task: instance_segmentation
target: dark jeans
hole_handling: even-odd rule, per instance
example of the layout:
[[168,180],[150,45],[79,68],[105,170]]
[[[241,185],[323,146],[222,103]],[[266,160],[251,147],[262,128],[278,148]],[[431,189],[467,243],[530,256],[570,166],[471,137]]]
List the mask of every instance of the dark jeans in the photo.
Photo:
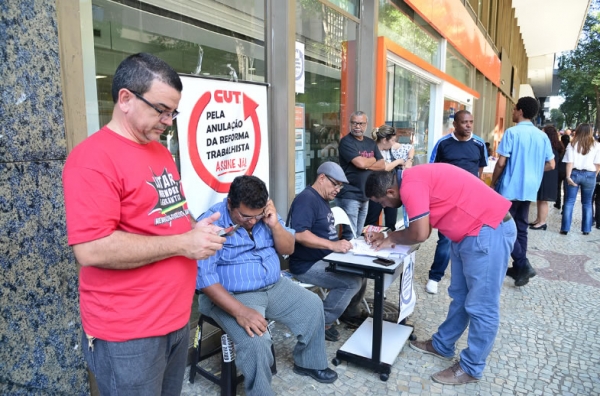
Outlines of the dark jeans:
[[530,201],[510,201],[513,202],[509,211],[515,222],[517,230],[517,236],[511,255],[513,262],[513,268],[520,270],[524,267],[527,259],[526,255],[527,251],[529,221],[528,220]]
[[370,200],[367,214],[365,222],[365,225],[379,225],[379,217],[383,208],[384,214],[384,218],[385,226],[391,230],[395,230],[395,225],[397,220],[397,216],[398,208],[384,208],[378,203]]
[[429,279],[438,282],[441,280],[444,275],[445,271],[448,266],[450,259],[450,249],[451,241],[440,232],[438,230],[438,240],[434,256],[434,259],[429,272]]

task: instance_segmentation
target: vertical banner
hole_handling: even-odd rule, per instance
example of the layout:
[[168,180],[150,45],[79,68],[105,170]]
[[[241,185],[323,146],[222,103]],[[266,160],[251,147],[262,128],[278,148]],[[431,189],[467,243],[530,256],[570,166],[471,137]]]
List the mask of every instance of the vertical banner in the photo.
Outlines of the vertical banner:
[[182,95],[178,110],[182,113],[177,119],[179,138],[182,183],[190,211],[195,219],[215,203],[220,201],[227,195],[231,183],[235,177],[242,175],[255,175],[269,185],[269,163],[267,111],[267,86],[262,84],[224,81],[193,76],[180,76],[183,84]]
[[399,302],[400,306],[399,309],[400,311],[398,319],[398,323],[410,315],[414,310],[416,299],[413,284],[414,263],[415,257],[415,253],[413,252],[404,258],[403,271],[401,282],[400,297]]
[[304,93],[305,75],[305,66],[304,49],[305,47],[303,43],[297,42],[295,44],[295,93]]

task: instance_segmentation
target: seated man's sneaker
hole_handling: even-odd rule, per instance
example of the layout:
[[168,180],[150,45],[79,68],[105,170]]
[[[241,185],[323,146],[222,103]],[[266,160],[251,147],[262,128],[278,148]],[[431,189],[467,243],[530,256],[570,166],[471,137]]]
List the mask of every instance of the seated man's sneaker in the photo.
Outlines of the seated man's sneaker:
[[433,280],[429,279],[426,285],[426,291],[430,294],[437,294],[438,290],[438,282],[437,282]]
[[332,325],[330,328],[326,329],[325,330],[325,339],[328,341],[338,341],[340,338],[341,337],[337,329]]
[[321,383],[332,383],[336,381],[338,377],[337,373],[333,370],[329,368],[323,369],[325,370],[309,369],[303,368],[294,364],[293,372],[297,374],[304,376],[309,376]]
[[458,361],[454,365],[447,369],[434,374],[430,377],[436,382],[443,384],[450,385],[461,385],[469,383],[477,382],[480,380],[473,377],[463,371]]
[[433,346],[431,338],[430,340],[424,341],[413,341],[409,344],[411,348],[424,353],[433,355],[445,360],[450,360],[454,357],[448,357],[444,356],[437,352]]

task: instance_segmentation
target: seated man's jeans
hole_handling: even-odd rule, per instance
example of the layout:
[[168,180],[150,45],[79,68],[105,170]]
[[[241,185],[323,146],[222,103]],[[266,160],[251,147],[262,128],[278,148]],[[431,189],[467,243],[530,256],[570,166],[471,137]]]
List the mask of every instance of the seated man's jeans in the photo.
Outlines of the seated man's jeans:
[[[335,198],[334,203],[343,209],[348,216],[353,228],[356,233],[357,237],[361,235],[367,214],[369,201],[359,201],[352,199]],[[353,237],[350,227],[343,225],[342,238],[350,241]]]
[[582,220],[580,231],[590,233],[592,225],[592,197],[596,184],[596,177],[595,172],[582,171],[573,169],[571,173],[571,178],[578,186],[567,185],[566,195],[563,210],[563,214],[561,224],[561,231],[570,231],[573,210],[579,189],[581,188]]
[[[247,307],[255,310],[268,319],[284,324],[296,335],[298,341],[293,352],[294,363],[303,368],[322,370],[329,366],[325,348],[325,328],[322,302],[318,295],[282,277],[275,284],[259,290],[242,293],[233,293],[232,296]],[[271,351],[272,340],[268,331],[261,336],[250,337],[244,328],[239,325],[235,318],[217,306],[205,294],[199,294],[199,311],[211,317],[220,325],[233,341],[236,353],[236,366],[243,373],[245,391],[247,396],[266,396],[275,394],[271,387],[271,369],[273,358]]]
[[321,287],[329,291],[323,303],[325,318],[325,324],[327,327],[333,324],[348,307],[348,315],[353,316],[359,316],[361,310],[358,306],[361,302],[366,288],[362,288],[364,279],[361,277],[330,272],[325,270],[330,264],[321,260],[315,263],[306,273],[298,275],[294,275],[299,281]]

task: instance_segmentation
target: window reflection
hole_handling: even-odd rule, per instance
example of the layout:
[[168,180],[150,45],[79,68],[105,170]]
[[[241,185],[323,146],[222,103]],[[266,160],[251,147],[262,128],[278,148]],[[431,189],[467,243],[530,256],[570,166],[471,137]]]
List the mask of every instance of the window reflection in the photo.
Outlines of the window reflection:
[[337,149],[342,129],[346,123],[343,119],[355,110],[353,88],[355,84],[354,72],[356,60],[355,52],[357,24],[336,11],[317,0],[307,0],[297,3],[296,40],[305,45],[305,80],[303,93],[296,93],[296,101],[297,111],[303,113],[301,122],[296,121],[295,141],[303,140],[298,135],[304,135],[303,143],[296,147],[296,192],[313,183],[316,178],[316,171],[319,165],[326,161],[340,162]]
[[453,77],[467,86],[473,88],[472,75],[473,66],[448,43],[448,49],[446,55],[446,73]]
[[401,0],[388,1],[386,0],[380,0],[378,34],[387,37],[402,47],[434,66],[440,68],[440,39],[438,34],[417,14],[407,5]]
[[411,136],[415,152],[415,163],[418,164],[427,162],[427,149],[429,128],[431,92],[434,85],[389,60],[387,66],[387,82],[386,124],[396,127],[397,136]]
[[[111,91],[113,74],[120,62],[129,55],[140,52],[152,53],[164,60],[178,72],[230,79],[234,81],[265,81],[264,20],[264,1],[226,0],[204,0],[160,2],[156,0],[140,1],[128,1],[126,6],[116,1],[92,0],[92,9],[95,63],[100,125],[105,125],[111,119],[113,107]],[[171,131],[162,135],[160,140],[171,152],[175,161],[179,166],[179,150],[177,129],[175,122]]]

